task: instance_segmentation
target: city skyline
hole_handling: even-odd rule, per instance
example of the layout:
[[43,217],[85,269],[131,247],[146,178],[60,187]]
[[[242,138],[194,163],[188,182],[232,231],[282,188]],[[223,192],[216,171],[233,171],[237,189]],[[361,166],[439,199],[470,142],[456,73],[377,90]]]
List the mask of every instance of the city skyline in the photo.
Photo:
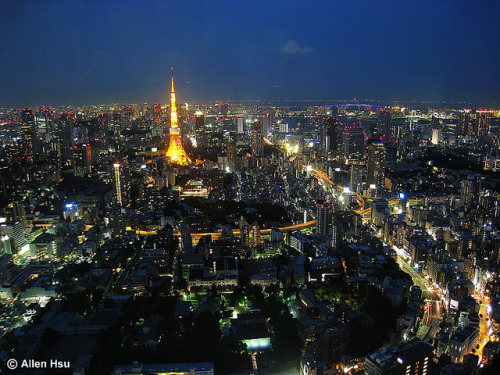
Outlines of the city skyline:
[[8,1],[2,2],[0,97],[0,372],[13,374],[164,375],[377,375],[500,374],[500,99],[498,3],[459,0],[289,1],[74,0]]
[[75,373],[122,375],[143,373],[175,375],[187,368],[194,375],[256,374],[350,375],[472,373],[487,375],[500,372],[500,328],[500,111],[480,109],[420,108],[373,105],[321,105],[310,103],[306,108],[226,103],[177,105],[177,88],[171,73],[170,106],[156,104],[10,109],[0,110],[0,329],[3,372],[28,373],[35,368],[72,368]]
[[47,1],[42,3],[8,3],[4,5],[5,21],[2,26],[1,44],[6,52],[1,73],[0,107],[17,107],[39,105],[78,105],[122,102],[168,102],[169,67],[176,67],[177,85],[182,94],[181,101],[233,100],[322,100],[371,98],[388,102],[417,100],[439,102],[461,102],[485,106],[495,105],[500,100],[496,88],[500,82],[498,74],[499,54],[494,47],[499,41],[499,27],[493,18],[500,5],[493,2],[481,2],[482,7],[465,2],[403,2],[387,1],[382,4],[365,1],[349,4],[338,2],[254,2],[250,4],[222,2],[153,2],[145,4],[136,1],[96,3]]

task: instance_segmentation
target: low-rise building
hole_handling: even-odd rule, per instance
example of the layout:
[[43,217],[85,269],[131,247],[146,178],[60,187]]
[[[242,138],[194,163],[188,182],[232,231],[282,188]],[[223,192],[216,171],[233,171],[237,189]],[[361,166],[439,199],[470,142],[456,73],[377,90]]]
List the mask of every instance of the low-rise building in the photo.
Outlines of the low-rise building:
[[111,375],[135,375],[139,374],[158,375],[214,375],[214,367],[212,362],[186,363],[155,364],[143,364],[139,362],[133,362],[133,365],[116,365],[113,369]]

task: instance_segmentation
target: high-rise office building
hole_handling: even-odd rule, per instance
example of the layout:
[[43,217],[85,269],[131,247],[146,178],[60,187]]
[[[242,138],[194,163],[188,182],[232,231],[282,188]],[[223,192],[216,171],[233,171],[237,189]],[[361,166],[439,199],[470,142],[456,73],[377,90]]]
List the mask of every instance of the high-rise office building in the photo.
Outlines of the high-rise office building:
[[189,224],[185,222],[181,224],[181,242],[183,250],[186,251],[192,250],[193,246],[192,241],[191,228]]
[[245,130],[245,119],[242,117],[237,117],[239,118],[235,118],[234,121],[236,129],[236,133],[239,134],[244,134]]
[[254,128],[252,134],[252,156],[263,156],[263,148],[264,146],[262,130],[262,123],[259,121],[255,121],[254,126]]
[[363,131],[358,127],[353,127],[345,127],[342,136],[342,149],[344,158],[349,159],[362,159],[364,155],[364,145],[365,137]]
[[332,235],[332,248],[337,249],[342,243],[346,238],[354,236],[359,234],[358,229],[361,223],[361,217],[357,214],[352,211],[336,211],[333,216]]
[[26,229],[27,223],[25,209],[25,208],[24,204],[20,203],[18,203],[13,205],[13,216],[15,221],[20,221],[22,224],[24,229],[25,227]]
[[333,203],[328,203],[324,204],[316,204],[316,233],[323,235],[332,235],[333,215],[334,211],[334,207]]
[[350,187],[351,191],[359,193],[361,192],[361,188],[363,183],[366,170],[366,168],[364,163],[353,163],[352,165],[351,163],[350,180]]
[[376,225],[382,225],[383,219],[388,213],[389,211],[389,205],[387,200],[385,199],[376,199],[371,202],[371,222]]
[[262,129],[263,137],[267,138],[272,131],[274,130],[275,121],[276,114],[274,109],[269,109],[267,113],[262,117]]
[[384,186],[385,169],[386,161],[386,149],[383,143],[373,143],[368,146],[367,176],[367,183],[369,186],[373,184],[378,188]]
[[391,113],[389,109],[385,109],[380,111],[378,115],[377,128],[377,133],[373,134],[374,138],[381,142],[385,143],[390,141],[391,135]]
[[7,254],[12,255],[13,251],[12,250],[12,246],[10,238],[9,239],[8,235],[3,235],[3,233],[0,237],[0,253],[3,254]]
[[23,159],[28,162],[32,162],[34,154],[35,148],[35,135],[36,127],[34,115],[30,109],[25,108],[21,113],[21,133],[22,137],[21,144],[21,155]]
[[480,136],[486,136],[489,132],[490,125],[493,112],[491,111],[477,111],[474,109],[466,109],[460,111],[458,115],[458,123],[456,129],[457,135],[464,136],[469,136],[473,137]]
[[120,208],[115,208],[112,213],[112,223],[113,233],[114,237],[120,237],[122,236],[126,233],[125,218]]
[[227,166],[230,172],[231,172],[235,171],[237,167],[236,158],[236,145],[233,143],[228,143],[226,148],[227,160]]
[[36,131],[36,135],[39,140],[44,143],[48,143],[51,136],[52,127],[53,119],[53,109],[45,107],[37,107],[35,113]]
[[485,136],[489,134],[489,132],[491,120],[493,116],[493,112],[491,111],[477,111],[476,118],[477,127],[476,134],[478,136]]
[[459,112],[458,117],[458,123],[456,129],[457,135],[462,136],[473,136],[476,125],[476,115],[475,110],[466,109]]
[[71,148],[74,144],[73,129],[74,125],[74,121],[73,114],[69,112],[63,113],[58,116],[57,125],[58,130],[57,133],[57,139],[54,141],[58,143],[54,147],[57,153],[60,157],[62,161],[66,161],[71,160],[72,155]]
[[260,245],[260,227],[256,220],[252,225],[251,232],[252,232],[252,236],[253,246],[256,247]]
[[195,132],[198,134],[202,134],[204,131],[205,121],[205,117],[203,113],[199,111],[195,112]]
[[12,253],[15,254],[21,251],[23,247],[27,244],[27,240],[24,231],[23,225],[21,221],[12,221],[8,222],[0,223],[0,235],[10,240],[11,247],[12,249]]
[[5,252],[5,253],[0,255],[0,285],[4,284],[11,276],[13,265],[12,255],[10,253]]
[[115,199],[117,204],[121,206],[123,205],[122,180],[120,170],[121,166],[119,163],[115,163],[114,165],[113,163],[113,172],[114,180],[113,178],[114,185]]
[[144,195],[144,189],[142,183],[134,182],[130,184],[130,198],[131,206],[133,209],[137,209],[141,207],[141,201]]
[[438,128],[434,128],[433,130],[432,128],[432,134],[431,143],[434,145],[438,145],[440,141],[441,137],[442,130]]
[[467,176],[469,177],[461,182],[461,189],[460,198],[466,211],[478,205],[481,186],[481,181],[479,177],[473,176]]
[[240,222],[240,234],[241,244],[244,246],[249,246],[250,244],[250,227],[248,223],[243,219]]
[[91,169],[91,162],[92,158],[90,142],[85,144],[78,144],[71,147],[71,154],[72,158],[71,159],[73,170],[74,176],[80,176],[78,177],[85,176]]
[[325,151],[337,151],[338,143],[338,118],[334,117],[329,118],[325,118],[323,122],[324,128],[324,138],[323,142],[325,147]]

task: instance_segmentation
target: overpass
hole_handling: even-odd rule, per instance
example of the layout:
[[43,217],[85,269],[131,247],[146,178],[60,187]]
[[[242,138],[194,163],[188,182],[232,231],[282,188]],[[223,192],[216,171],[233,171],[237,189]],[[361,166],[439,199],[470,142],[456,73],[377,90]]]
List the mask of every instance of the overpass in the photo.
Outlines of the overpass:
[[[298,224],[290,225],[291,226],[278,227],[279,231],[285,232],[289,230],[301,230],[314,227],[316,223],[316,220],[312,220],[307,222]],[[219,239],[222,233],[219,232],[205,232],[201,233],[191,233],[192,239],[197,241],[204,236],[209,235],[214,239]],[[145,231],[137,230],[136,233],[138,235],[156,235],[158,231]],[[260,230],[260,234],[270,234],[272,229],[273,228],[266,228]],[[240,229],[236,229],[232,231],[234,235],[240,235]],[[181,232],[174,232],[174,237],[181,237]]]
[[[365,220],[370,221],[371,207],[365,207],[365,199],[358,193],[352,192],[357,198],[359,207],[353,211],[361,215]],[[340,191],[344,191],[344,187],[334,182],[322,171],[316,169],[312,169],[311,174],[315,177],[322,180],[332,188],[335,187]],[[415,204],[421,202],[425,200],[424,198],[414,198],[407,200],[411,203]],[[398,199],[392,199],[388,201],[390,207],[396,205],[401,201]]]

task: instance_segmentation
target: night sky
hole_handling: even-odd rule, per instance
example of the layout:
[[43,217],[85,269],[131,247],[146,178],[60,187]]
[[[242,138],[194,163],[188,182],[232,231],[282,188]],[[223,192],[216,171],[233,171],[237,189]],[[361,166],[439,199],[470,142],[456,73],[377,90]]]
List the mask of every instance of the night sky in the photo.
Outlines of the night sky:
[[179,101],[234,100],[257,99],[275,100],[296,99],[352,99],[460,101],[486,106],[500,103],[500,1],[421,0],[339,1],[271,1],[82,1],[8,1],[0,3],[0,107],[16,106],[150,102],[168,102],[170,67],[174,67]]

